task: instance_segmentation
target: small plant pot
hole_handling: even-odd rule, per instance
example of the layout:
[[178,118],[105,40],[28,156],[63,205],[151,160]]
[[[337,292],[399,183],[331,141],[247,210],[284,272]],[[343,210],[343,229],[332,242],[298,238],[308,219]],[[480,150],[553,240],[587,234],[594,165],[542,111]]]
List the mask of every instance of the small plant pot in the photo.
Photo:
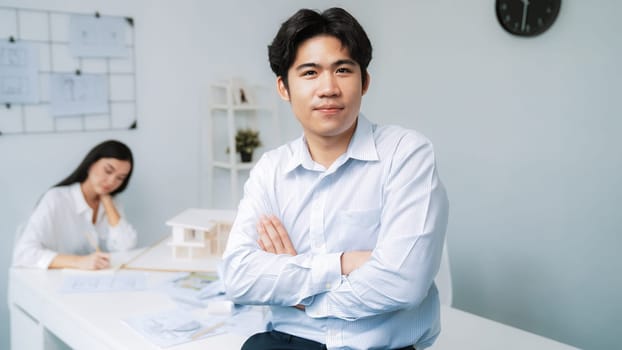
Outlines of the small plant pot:
[[254,153],[240,152],[241,160],[241,162],[245,163],[252,162],[253,154]]

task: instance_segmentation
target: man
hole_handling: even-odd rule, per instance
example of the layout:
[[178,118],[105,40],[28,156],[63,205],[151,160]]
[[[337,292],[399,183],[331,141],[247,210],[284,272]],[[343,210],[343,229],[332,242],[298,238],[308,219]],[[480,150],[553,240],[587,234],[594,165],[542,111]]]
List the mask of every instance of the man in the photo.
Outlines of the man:
[[269,48],[270,65],[277,77],[277,89],[281,97],[289,102],[304,132],[302,137],[263,155],[250,174],[224,256],[224,281],[228,296],[237,303],[270,305],[272,310],[271,330],[249,338],[242,349],[408,349],[429,347],[440,332],[438,293],[433,281],[439,267],[447,222],[448,204],[445,191],[437,175],[432,145],[422,134],[395,126],[376,126],[359,113],[361,101],[371,82],[366,69],[371,59],[372,45],[360,24],[343,9],[333,8],[321,13],[310,10],[300,10],[284,22]]

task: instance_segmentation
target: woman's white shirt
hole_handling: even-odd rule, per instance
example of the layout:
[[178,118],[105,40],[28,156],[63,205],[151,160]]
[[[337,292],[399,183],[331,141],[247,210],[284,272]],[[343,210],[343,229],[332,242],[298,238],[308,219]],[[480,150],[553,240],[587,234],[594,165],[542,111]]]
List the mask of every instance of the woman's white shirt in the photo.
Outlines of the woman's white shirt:
[[13,266],[34,267],[47,269],[52,261],[59,254],[74,255],[87,255],[95,251],[95,247],[89,242],[88,235],[91,241],[97,240],[99,247],[102,251],[116,251],[127,250],[135,247],[137,242],[137,234],[134,228],[125,220],[123,211],[115,200],[115,205],[121,218],[116,226],[109,225],[103,204],[99,204],[96,223],[92,224],[93,211],[87,204],[80,188],[80,183],[75,183],[67,186],[54,187],[46,192],[39,202],[20,236],[17,240],[13,256]]

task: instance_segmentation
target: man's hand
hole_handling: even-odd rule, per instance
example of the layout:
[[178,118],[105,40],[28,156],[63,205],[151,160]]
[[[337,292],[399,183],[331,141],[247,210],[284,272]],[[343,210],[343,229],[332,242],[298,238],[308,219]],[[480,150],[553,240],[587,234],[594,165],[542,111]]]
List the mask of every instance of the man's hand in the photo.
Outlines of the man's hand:
[[[288,254],[293,256],[298,255],[292,244],[288,234],[279,219],[273,215],[271,216],[262,216],[257,224],[257,230],[259,237],[257,241],[261,249],[267,252],[278,254]],[[299,304],[292,307],[302,311],[306,311],[304,305]]]
[[371,255],[371,251],[351,251],[349,252],[344,252],[341,257],[341,271],[342,275],[347,275],[368,261]]
[[278,254],[288,254],[293,256],[298,255],[292,244],[287,231],[283,226],[279,219],[272,215],[270,216],[262,216],[257,224],[257,230],[259,237],[257,241],[261,249],[267,252]]

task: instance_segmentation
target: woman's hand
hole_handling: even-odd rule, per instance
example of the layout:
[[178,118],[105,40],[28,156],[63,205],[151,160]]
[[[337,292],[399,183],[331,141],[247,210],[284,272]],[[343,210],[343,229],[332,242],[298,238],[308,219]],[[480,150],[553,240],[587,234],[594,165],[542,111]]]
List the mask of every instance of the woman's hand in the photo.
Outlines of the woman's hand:
[[74,268],[86,270],[93,270],[104,269],[110,267],[110,254],[98,251],[85,256],[71,255],[65,255],[59,254],[53,259],[48,268],[52,269],[65,268]]
[[84,256],[79,256],[76,261],[76,264],[79,269],[90,270],[96,270],[108,268],[110,267],[110,256],[108,253],[100,252],[95,252],[91,254]]
[[115,206],[111,196],[108,194],[100,195],[100,200],[104,208],[108,221],[111,226],[116,226],[120,220],[120,216]]

